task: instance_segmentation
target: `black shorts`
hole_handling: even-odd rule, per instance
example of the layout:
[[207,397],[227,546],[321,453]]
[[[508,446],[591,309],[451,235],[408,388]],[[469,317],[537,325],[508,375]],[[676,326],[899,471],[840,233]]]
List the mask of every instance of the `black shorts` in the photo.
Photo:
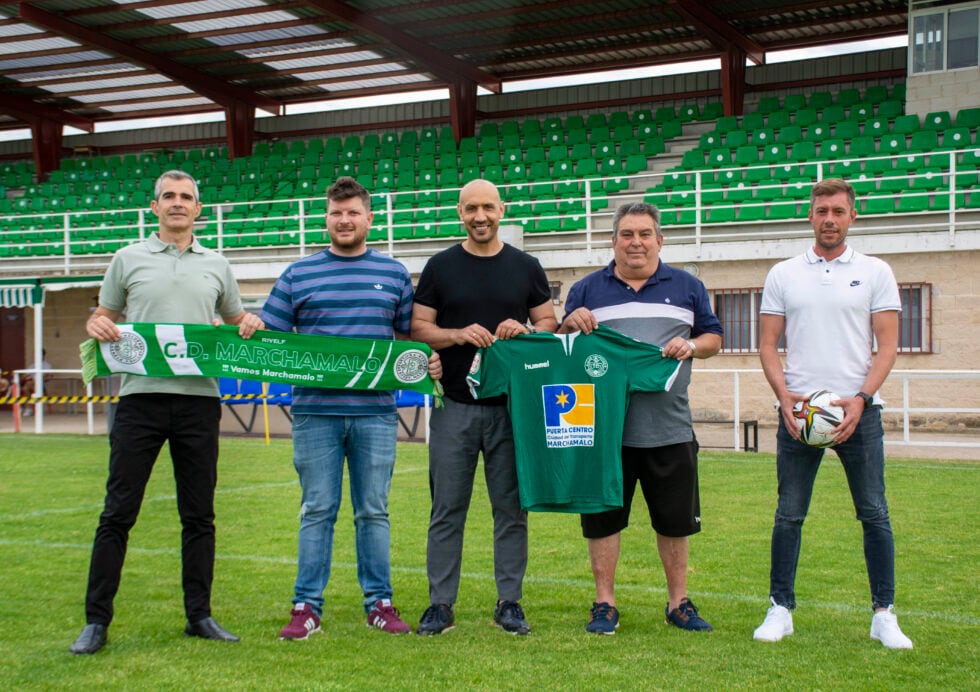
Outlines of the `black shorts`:
[[669,537],[684,537],[700,532],[700,510],[697,463],[698,443],[694,439],[690,442],[651,448],[622,447],[622,462],[624,487],[622,508],[591,514],[581,514],[582,535],[587,538],[602,538],[616,534],[628,526],[631,505],[637,482],[639,482],[648,506],[652,527],[658,534]]

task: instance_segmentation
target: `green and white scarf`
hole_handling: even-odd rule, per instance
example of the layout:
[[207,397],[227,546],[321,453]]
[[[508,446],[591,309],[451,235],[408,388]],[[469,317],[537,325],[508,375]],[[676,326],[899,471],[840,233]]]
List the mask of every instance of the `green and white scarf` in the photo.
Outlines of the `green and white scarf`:
[[118,323],[122,338],[115,342],[102,342],[88,338],[80,347],[84,383],[90,382],[94,377],[122,373],[153,377],[227,377],[321,388],[391,391],[404,388],[441,397],[442,386],[428,377],[428,358],[432,351],[425,343],[322,336],[261,330],[248,339],[239,337],[237,326],[225,325],[142,323]]

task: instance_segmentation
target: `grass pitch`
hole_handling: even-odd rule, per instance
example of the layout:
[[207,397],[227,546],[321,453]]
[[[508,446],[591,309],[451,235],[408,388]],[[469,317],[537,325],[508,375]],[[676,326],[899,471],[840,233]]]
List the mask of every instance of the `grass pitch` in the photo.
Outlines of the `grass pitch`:
[[[346,499],[336,531],[334,562],[321,633],[304,642],[281,642],[277,633],[287,620],[294,577],[299,496],[289,440],[224,439],[219,469],[217,555],[213,608],[217,621],[243,638],[236,646],[184,637],[180,585],[179,530],[170,462],[165,449],[149,485],[140,519],[133,531],[108,646],[96,656],[72,657],[67,649],[84,624],[83,600],[91,543],[103,496],[108,454],[105,436],[0,435],[0,685],[5,689],[440,689],[977,689],[980,685],[977,530],[979,463],[897,459],[888,463],[887,481],[897,553],[898,611],[903,629],[916,644],[913,651],[888,651],[868,637],[871,614],[860,536],[842,470],[831,452],[819,476],[804,538],[797,588],[796,634],[775,645],[750,639],[767,608],[770,529],[776,500],[773,456],[705,451],[701,457],[703,531],[691,541],[689,593],[715,631],[707,634],[686,633],[663,624],[664,578],[640,493],[635,501],[632,526],[625,532],[616,588],[622,624],[616,637],[599,637],[583,631],[594,594],[585,544],[575,515],[531,514],[530,559],[523,602],[533,632],[527,637],[511,637],[490,624],[494,599],[490,511],[482,479],[478,477],[467,529],[456,629],[439,637],[391,636],[366,627],[356,578],[350,506]],[[401,443],[390,503],[395,602],[413,628],[428,602],[424,550],[429,506],[425,446]]]

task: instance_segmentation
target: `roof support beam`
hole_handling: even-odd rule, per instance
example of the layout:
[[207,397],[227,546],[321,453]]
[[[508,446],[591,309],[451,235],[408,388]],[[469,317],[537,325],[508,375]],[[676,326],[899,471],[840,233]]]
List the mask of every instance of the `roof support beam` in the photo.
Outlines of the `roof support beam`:
[[477,93],[477,86],[474,82],[462,81],[457,81],[449,85],[450,101],[450,115],[454,136],[458,144],[462,138],[474,136],[475,132]]
[[282,103],[278,101],[224,82],[178,63],[45,11],[25,3],[19,3],[19,16],[25,21],[79,41],[96,49],[113,53],[141,65],[147,66],[169,77],[222,106],[228,107],[237,100],[276,115],[282,111]]
[[28,124],[32,132],[32,142],[33,156],[38,179],[42,181],[46,180],[50,172],[59,167],[62,153],[63,127],[67,125],[90,133],[94,132],[94,122],[90,119],[75,115],[62,110],[8,93],[4,95],[4,101],[0,106],[0,111],[8,114]]
[[755,65],[762,65],[765,61],[765,50],[757,43],[741,33],[730,24],[704,4],[703,0],[674,0],[677,11],[685,17],[710,39],[713,45],[724,52],[731,45],[737,46]]
[[308,0],[308,3],[324,12],[340,19],[392,44],[396,48],[422,64],[440,79],[450,84],[455,84],[462,80],[470,81],[493,93],[501,93],[501,79],[451,55],[445,54],[380,20],[367,12],[356,9],[344,2],[336,0]]
[[729,45],[728,49],[721,55],[722,102],[725,115],[742,115],[744,107],[744,97],[746,89],[746,53],[736,45]]
[[255,111],[250,105],[242,102],[237,101],[225,107],[226,136],[230,159],[248,156],[252,153],[252,146],[254,137]]

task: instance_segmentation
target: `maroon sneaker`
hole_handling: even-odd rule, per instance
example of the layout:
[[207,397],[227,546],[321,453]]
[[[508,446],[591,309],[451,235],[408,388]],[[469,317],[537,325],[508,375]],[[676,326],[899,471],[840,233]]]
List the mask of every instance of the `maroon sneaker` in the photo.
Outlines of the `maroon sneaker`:
[[291,619],[288,625],[281,630],[280,637],[283,640],[304,640],[316,632],[320,631],[320,619],[314,612],[309,604],[302,602],[294,605],[296,606],[290,611]]
[[383,599],[376,602],[367,617],[367,626],[376,628],[391,634],[405,634],[411,631],[410,626],[401,619],[398,610],[391,603],[390,599]]

